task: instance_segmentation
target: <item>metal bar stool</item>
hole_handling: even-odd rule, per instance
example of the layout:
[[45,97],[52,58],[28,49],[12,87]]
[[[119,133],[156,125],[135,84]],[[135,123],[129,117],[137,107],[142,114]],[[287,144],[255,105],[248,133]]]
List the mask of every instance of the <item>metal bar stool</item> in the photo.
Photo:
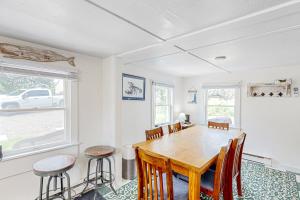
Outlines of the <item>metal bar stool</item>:
[[[93,184],[95,187],[95,192],[99,187],[98,180],[102,180],[100,185],[104,184],[109,183],[112,190],[115,194],[117,194],[112,184],[113,182],[112,167],[110,157],[114,154],[115,150],[113,147],[107,146],[92,146],[94,147],[90,147],[85,150],[85,156],[89,158],[88,165],[87,174],[86,181],[85,179],[86,184],[82,192],[83,195],[84,193],[88,187],[89,184]],[[96,167],[95,178],[91,179],[90,177],[91,173],[90,172],[91,164],[92,160],[96,160]],[[109,169],[108,176],[109,174],[109,179],[104,178],[104,172],[103,168],[104,160],[108,161]],[[100,176],[97,175],[100,173]],[[96,192],[95,193],[96,196]]]
[[[49,176],[47,185],[46,190],[46,196],[45,200],[53,199],[54,198],[58,198],[65,199],[64,194],[65,191],[69,192],[68,193],[68,200],[71,200],[71,195],[70,178],[67,172],[69,170],[74,166],[76,159],[74,156],[68,155],[58,155],[60,156],[56,156],[44,159],[37,162],[33,165],[33,171],[35,175],[40,176],[40,190],[39,197],[35,199],[38,200],[43,200],[43,186],[44,178]],[[50,185],[52,180],[54,180],[54,186],[53,190],[56,191],[57,189],[57,178],[61,179],[60,180],[60,192],[54,194],[50,196]],[[63,185],[63,179],[66,178],[67,182],[67,188],[65,189]]]

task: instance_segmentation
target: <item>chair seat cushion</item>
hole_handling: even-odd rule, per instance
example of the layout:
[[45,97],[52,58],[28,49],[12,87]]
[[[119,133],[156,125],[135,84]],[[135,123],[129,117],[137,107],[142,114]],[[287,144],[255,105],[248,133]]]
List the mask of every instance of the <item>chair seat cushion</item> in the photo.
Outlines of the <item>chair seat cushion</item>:
[[213,170],[215,171],[216,169],[216,164],[214,164],[208,169]]
[[[211,191],[213,191],[214,187],[214,175],[215,171],[209,169],[208,171],[201,176],[201,188]],[[187,177],[183,175],[179,174],[177,175],[178,179],[179,179],[183,181],[188,183],[189,181],[188,177]]]
[[214,177],[215,171],[209,169],[208,171],[201,176],[201,188],[207,189],[208,190],[213,191],[214,187]]
[[179,200],[184,200],[188,199],[188,183],[185,182],[173,176],[173,187],[174,195],[174,199]]
[[[184,200],[188,199],[188,183],[179,179],[174,176],[173,177],[173,187],[174,199],[177,200]],[[163,181],[164,195],[164,199],[167,199],[167,185],[166,176],[167,175],[163,174]],[[158,191],[159,189],[159,180],[158,182]]]

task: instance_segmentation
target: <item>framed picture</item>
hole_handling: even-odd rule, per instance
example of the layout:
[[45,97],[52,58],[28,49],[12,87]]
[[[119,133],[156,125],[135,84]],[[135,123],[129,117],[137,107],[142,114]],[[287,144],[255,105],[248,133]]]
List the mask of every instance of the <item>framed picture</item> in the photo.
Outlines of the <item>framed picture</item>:
[[139,100],[144,101],[145,99],[145,78],[127,74],[122,73],[122,99],[125,100]]
[[188,103],[191,104],[197,104],[197,90],[191,89],[193,90],[188,90]]

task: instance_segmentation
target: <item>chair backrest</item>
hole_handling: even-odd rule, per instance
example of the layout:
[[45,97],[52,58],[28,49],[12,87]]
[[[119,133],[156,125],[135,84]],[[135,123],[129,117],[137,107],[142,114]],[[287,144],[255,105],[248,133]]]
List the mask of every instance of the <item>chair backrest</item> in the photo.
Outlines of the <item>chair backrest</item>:
[[228,169],[227,172],[229,177],[235,177],[239,174],[241,170],[241,166],[243,149],[246,137],[246,135],[244,132],[242,135],[237,138],[233,140],[231,147],[229,151],[228,165]]
[[143,194],[139,196],[145,200],[151,199],[150,200],[154,199],[157,200],[160,196],[160,200],[164,200],[165,196],[164,192],[163,175],[165,173],[166,178],[167,196],[167,200],[174,200],[173,187],[172,172],[170,163],[169,159],[154,154],[140,149],[136,149],[138,174],[138,178],[143,187],[142,188]]
[[229,123],[222,123],[216,122],[208,121],[208,127],[210,128],[221,129],[225,130],[225,129],[229,130]]
[[182,127],[180,122],[177,123],[169,125],[168,126],[169,133],[172,133],[177,132],[182,130]]
[[212,191],[216,194],[219,194],[223,192],[225,187],[227,175],[227,166],[229,154],[229,150],[232,145],[232,140],[230,140],[228,146],[222,147],[218,156],[218,158],[216,168],[214,179],[214,191]]
[[159,138],[163,136],[163,131],[162,127],[158,127],[160,128],[156,128],[151,130],[146,130],[145,132],[146,136],[146,140],[151,140]]

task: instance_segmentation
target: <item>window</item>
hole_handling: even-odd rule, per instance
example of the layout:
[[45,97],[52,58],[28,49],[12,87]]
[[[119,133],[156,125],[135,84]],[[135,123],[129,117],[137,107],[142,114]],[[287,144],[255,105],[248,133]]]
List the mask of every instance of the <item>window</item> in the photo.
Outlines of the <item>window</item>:
[[152,97],[153,105],[153,115],[152,119],[154,127],[155,126],[160,126],[162,125],[171,123],[173,118],[173,87],[166,85],[157,83],[153,83],[153,93]]
[[210,121],[221,122],[229,123],[231,127],[240,127],[240,91],[238,87],[211,87],[206,89],[206,121]]
[[71,92],[70,87],[71,81],[63,75],[59,76],[44,76],[35,72],[25,70],[26,73],[16,73],[13,69],[7,70],[0,71],[0,142],[5,156],[9,156],[67,144],[71,142],[70,130],[69,130],[71,118],[67,111],[70,107],[68,99]]

